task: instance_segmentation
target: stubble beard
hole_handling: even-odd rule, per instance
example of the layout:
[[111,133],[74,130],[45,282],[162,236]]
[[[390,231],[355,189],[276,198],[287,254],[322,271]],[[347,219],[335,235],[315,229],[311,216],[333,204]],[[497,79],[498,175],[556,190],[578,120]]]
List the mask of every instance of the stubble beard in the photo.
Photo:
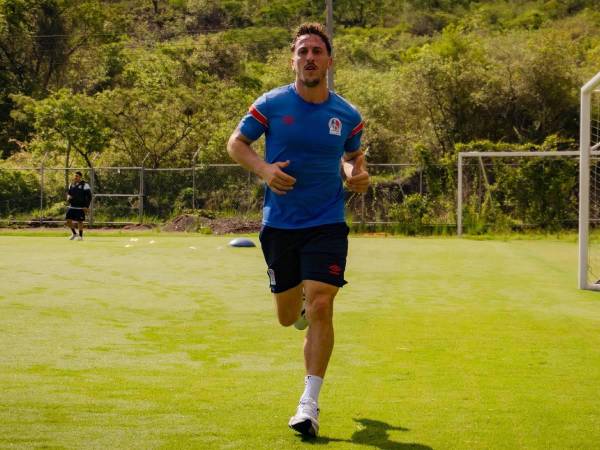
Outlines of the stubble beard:
[[326,73],[321,73],[319,74],[314,78],[301,77],[300,81],[305,87],[309,88],[313,88],[318,86],[326,80],[327,73],[325,72]]
[[302,84],[306,87],[311,88],[318,86],[322,80],[317,78],[318,79],[306,80],[301,80]]

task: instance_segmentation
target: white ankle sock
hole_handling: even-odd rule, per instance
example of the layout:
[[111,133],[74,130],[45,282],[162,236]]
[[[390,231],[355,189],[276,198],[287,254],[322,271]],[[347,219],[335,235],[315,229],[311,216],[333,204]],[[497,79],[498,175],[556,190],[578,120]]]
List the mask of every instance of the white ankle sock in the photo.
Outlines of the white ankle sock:
[[305,389],[300,400],[301,401],[305,400],[306,398],[310,398],[316,402],[318,402],[318,398],[323,381],[323,378],[313,375],[307,375],[305,378]]

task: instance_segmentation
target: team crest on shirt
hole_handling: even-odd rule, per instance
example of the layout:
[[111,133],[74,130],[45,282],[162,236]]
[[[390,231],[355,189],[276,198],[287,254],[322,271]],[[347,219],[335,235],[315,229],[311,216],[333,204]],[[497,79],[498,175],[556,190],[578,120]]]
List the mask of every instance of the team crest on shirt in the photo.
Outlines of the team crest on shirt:
[[329,124],[329,134],[334,135],[341,136],[342,124],[341,120],[335,117],[332,117],[329,121],[328,126]]

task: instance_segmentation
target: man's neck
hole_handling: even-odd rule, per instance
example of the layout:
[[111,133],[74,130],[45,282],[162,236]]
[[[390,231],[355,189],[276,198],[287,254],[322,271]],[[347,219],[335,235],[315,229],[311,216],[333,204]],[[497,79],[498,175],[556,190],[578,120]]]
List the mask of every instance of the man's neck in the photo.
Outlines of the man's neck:
[[324,103],[329,98],[329,92],[327,87],[326,80],[321,81],[317,86],[313,87],[309,87],[305,86],[302,82],[296,79],[295,84],[296,91],[301,98],[307,102],[316,104],[320,103]]

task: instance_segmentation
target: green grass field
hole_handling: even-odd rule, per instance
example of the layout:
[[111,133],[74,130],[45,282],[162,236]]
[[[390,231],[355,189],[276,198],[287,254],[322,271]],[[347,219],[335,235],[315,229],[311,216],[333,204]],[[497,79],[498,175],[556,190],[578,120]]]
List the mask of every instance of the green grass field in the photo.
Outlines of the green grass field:
[[287,449],[319,447],[330,449],[597,449],[600,442],[600,294],[576,290],[577,246],[573,240],[473,240],[450,238],[394,238],[352,237],[346,285],[336,300],[336,346],[321,395],[321,438],[304,441],[286,427],[303,387],[302,332],[277,325],[260,249],[228,248],[230,238],[193,235],[99,235],[91,231],[84,242],[70,242],[59,236],[10,234],[0,235],[0,448],[193,449]]

